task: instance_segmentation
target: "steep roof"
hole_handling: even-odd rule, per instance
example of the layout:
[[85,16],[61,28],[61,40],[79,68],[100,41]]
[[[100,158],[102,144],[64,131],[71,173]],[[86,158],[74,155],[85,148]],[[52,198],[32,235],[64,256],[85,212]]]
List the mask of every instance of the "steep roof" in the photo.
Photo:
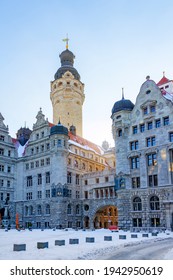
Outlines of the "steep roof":
[[164,76],[163,76],[161,80],[157,83],[157,86],[160,86],[167,83],[171,81],[172,80],[170,80]]
[[83,146],[84,149],[89,149],[94,151],[98,154],[102,155],[103,153],[102,148],[99,146],[91,142],[90,141],[83,138],[79,136],[75,135],[74,135],[70,132],[67,134],[69,135],[69,139],[77,144],[81,146]]

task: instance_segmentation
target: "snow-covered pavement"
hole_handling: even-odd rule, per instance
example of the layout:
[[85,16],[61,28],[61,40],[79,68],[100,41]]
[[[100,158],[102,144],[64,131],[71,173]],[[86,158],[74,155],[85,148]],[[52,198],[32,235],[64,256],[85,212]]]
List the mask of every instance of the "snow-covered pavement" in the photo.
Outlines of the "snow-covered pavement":
[[[15,231],[17,230],[10,230],[7,232],[1,228],[0,233],[0,259],[3,260],[71,260],[88,259],[92,260],[97,259],[104,259],[104,256],[110,254],[117,249],[128,244],[129,248],[131,243],[138,242],[147,242],[152,239],[164,239],[172,237],[173,239],[173,232],[166,231],[165,233],[160,233],[156,236],[151,236],[151,233],[149,233],[149,237],[142,237],[142,233],[135,233],[139,238],[131,238],[131,232],[124,232],[120,230],[119,232],[112,232],[106,229],[101,229],[93,231],[89,230],[84,231],[80,230],[76,231],[71,229],[65,230],[46,230],[42,231],[37,229],[31,231],[27,230]],[[26,244],[26,251],[13,251],[13,244]],[[48,248],[44,249],[37,249],[37,242],[48,242],[49,244]],[[168,253],[164,259],[173,259],[173,245],[170,244],[170,249]],[[65,246],[55,246],[55,240],[65,240]],[[69,244],[69,239],[79,239],[79,244]],[[86,237],[94,237],[94,243],[86,243]],[[104,241],[104,236],[112,236],[112,241]],[[119,239],[119,235],[126,235],[126,239]]]

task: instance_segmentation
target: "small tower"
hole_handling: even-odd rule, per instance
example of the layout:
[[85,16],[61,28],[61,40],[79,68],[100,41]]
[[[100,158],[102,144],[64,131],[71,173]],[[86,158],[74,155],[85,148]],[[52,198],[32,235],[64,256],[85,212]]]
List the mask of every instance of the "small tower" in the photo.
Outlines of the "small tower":
[[57,71],[54,77],[54,81],[51,82],[51,89],[50,98],[52,102],[53,110],[53,123],[57,125],[59,118],[62,124],[69,129],[72,124],[76,127],[76,134],[82,137],[82,106],[85,98],[84,91],[84,84],[80,80],[80,76],[76,69],[73,66],[75,56],[72,52],[68,50],[68,44],[65,51],[60,54],[61,66]]

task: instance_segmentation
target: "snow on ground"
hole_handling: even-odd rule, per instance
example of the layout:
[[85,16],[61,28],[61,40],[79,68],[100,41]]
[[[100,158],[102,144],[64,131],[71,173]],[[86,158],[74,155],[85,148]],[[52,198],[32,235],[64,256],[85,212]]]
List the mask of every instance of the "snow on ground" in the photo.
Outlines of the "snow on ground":
[[[91,259],[104,259],[104,257],[118,248],[122,246],[129,246],[135,242],[146,242],[152,239],[163,239],[173,237],[173,232],[166,231],[165,233],[159,233],[158,236],[151,236],[151,233],[149,233],[149,237],[142,237],[142,233],[136,233],[138,236],[138,238],[131,238],[131,232],[124,232],[120,230],[119,232],[112,232],[107,229],[101,229],[93,231],[89,230],[84,231],[80,230],[76,231],[71,229],[65,230],[54,230],[50,229],[42,231],[38,229],[35,229],[31,231],[27,230],[23,230],[19,231],[12,229],[7,232],[3,229],[0,229],[0,259],[3,260],[67,260]],[[18,251],[20,252],[13,251],[13,244],[26,244],[26,251]],[[37,249],[37,242],[49,242],[49,247],[45,249]],[[55,246],[55,240],[65,240],[65,246]],[[164,259],[173,259],[173,246],[170,250]],[[69,240],[71,237],[72,239],[79,238],[79,244],[69,244]],[[95,243],[86,243],[86,237],[95,237]],[[112,241],[104,241],[104,236],[112,236]],[[120,234],[126,235],[128,239],[119,239]]]

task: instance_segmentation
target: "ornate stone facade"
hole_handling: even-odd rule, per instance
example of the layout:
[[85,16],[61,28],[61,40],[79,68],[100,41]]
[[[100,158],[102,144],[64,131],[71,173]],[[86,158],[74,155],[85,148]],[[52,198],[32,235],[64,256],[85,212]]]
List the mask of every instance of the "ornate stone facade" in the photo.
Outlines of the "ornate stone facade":
[[[137,96],[135,105],[130,107],[126,106],[122,107],[120,105],[120,110],[117,109],[117,103],[115,103],[112,112],[112,125],[113,135],[115,142],[115,151],[117,164],[116,167],[116,186],[119,204],[119,227],[135,228],[146,227],[146,228],[155,227],[169,228],[173,227],[173,184],[172,175],[173,121],[173,104],[171,100],[166,99],[159,87],[164,87],[166,81],[158,85],[147,76],[147,80],[143,83]],[[168,87],[172,85],[172,81],[167,81]],[[123,99],[121,101],[127,105],[128,101]]]

